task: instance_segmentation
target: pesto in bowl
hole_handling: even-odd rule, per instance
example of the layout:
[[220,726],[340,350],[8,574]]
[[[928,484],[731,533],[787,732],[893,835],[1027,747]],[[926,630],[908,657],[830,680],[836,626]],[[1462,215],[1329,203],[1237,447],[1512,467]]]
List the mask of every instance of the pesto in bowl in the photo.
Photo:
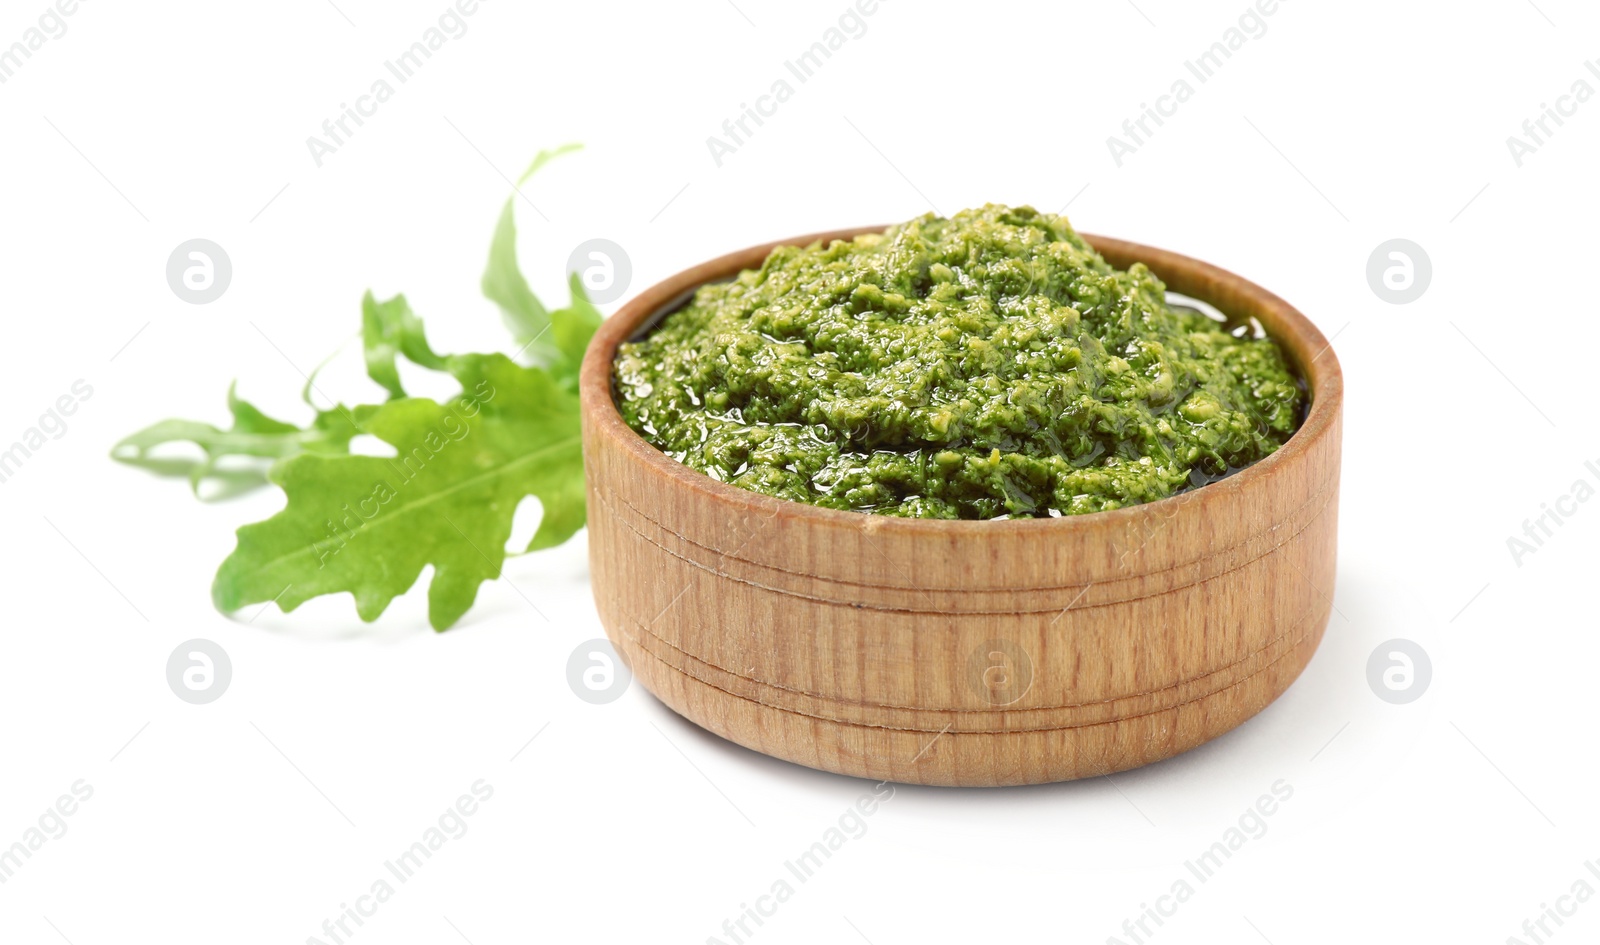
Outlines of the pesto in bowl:
[[1168,302],[1163,284],[1142,264],[1116,271],[1059,216],[990,204],[945,218],[930,215],[853,240],[774,249],[759,270],[746,270],[731,281],[706,285],[644,336],[619,347],[612,378],[619,411],[630,428],[673,459],[736,487],[818,506],[908,517],[982,519],[1080,514],[1157,500],[1226,475],[1270,455],[1294,433],[1305,410],[1304,391],[1276,342]]

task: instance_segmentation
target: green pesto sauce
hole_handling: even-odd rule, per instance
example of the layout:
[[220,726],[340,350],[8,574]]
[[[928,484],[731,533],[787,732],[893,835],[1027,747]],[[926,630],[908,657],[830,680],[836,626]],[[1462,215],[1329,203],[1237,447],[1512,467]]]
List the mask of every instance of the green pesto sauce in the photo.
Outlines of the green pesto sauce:
[[1305,396],[1276,342],[1167,302],[1164,285],[1142,264],[1116,271],[1059,216],[990,204],[946,219],[929,215],[853,241],[775,249],[759,269],[702,289],[646,336],[620,347],[613,376],[619,408],[628,425],[667,455],[718,480],[756,492],[831,508],[914,517],[982,519],[1088,513],[1156,500],[1218,478],[1271,454],[1291,436],[1302,417]]

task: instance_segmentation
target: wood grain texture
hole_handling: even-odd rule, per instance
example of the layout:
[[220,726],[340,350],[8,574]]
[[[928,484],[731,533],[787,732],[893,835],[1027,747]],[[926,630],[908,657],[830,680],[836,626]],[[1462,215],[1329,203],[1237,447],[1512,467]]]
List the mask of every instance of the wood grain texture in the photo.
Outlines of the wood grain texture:
[[1343,388],[1339,363],[1322,334],[1288,303],[1242,278],[1189,257],[1104,237],[1084,236],[1119,269],[1142,260],[1174,291],[1209,302],[1234,318],[1255,317],[1283,346],[1312,394],[1306,423],[1277,453],[1231,477],[1170,499],[1115,511],[1052,519],[987,522],[900,519],[818,508],[733,488],[667,458],[625,426],[612,400],[611,369],[617,346],[699,285],[757,267],[774,246],[854,236],[878,227],[817,234],[746,249],[694,267],[644,291],[603,324],[586,353],[581,380],[590,555],[595,601],[609,636],[638,679],[670,708],[712,732],[761,752],[812,767],[859,777],[936,785],[1013,785],[1095,776],[1144,765],[1192,748],[1241,724],[1282,693],[1310,660],[1326,627],[1333,599]]

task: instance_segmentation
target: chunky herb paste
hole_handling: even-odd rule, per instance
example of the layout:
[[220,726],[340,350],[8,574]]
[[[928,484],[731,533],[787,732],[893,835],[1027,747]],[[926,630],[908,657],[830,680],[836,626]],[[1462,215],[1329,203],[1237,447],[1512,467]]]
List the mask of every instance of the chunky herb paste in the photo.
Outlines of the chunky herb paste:
[[1204,483],[1265,457],[1285,442],[1299,424],[1305,395],[1275,342],[1167,302],[1164,286],[1142,263],[1117,271],[1073,231],[1065,217],[991,204],[947,219],[929,215],[853,241],[776,249],[758,270],[700,288],[686,307],[670,314],[650,333],[621,347],[615,364],[614,385],[623,419],[647,441],[682,463],[737,487],[819,506],[914,517],[982,519],[1088,513],[1156,500]]

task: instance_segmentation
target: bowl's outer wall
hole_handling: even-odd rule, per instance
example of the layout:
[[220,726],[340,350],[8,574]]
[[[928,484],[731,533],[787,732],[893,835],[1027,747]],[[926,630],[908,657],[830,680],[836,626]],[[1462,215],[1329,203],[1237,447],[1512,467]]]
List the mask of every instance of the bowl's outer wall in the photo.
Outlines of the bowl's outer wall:
[[[1315,650],[1329,618],[1334,583],[1342,389],[1339,363],[1320,332],[1283,300],[1232,274],[1193,259],[1123,241],[1086,236],[1116,267],[1143,261],[1175,291],[1204,300],[1235,317],[1255,316],[1284,347],[1307,383],[1313,401],[1304,425],[1279,452],[1234,476],[1171,499],[1107,513],[1057,519],[993,522],[907,520],[822,509],[739,490],[672,461],[625,427],[612,400],[610,374],[616,350],[650,315],[695,286],[758,266],[774,245],[812,242],[814,235],[744,250],[693,268],[643,292],[603,324],[585,356],[582,385],[592,581],[602,623],[637,677],[668,706],[719,735],[779,758],[854,776],[927,784],[998,785],[1072,779],[1131,768],[1176,754],[1229,730],[1265,707],[1295,679]],[[819,235],[842,239],[881,226]]]

